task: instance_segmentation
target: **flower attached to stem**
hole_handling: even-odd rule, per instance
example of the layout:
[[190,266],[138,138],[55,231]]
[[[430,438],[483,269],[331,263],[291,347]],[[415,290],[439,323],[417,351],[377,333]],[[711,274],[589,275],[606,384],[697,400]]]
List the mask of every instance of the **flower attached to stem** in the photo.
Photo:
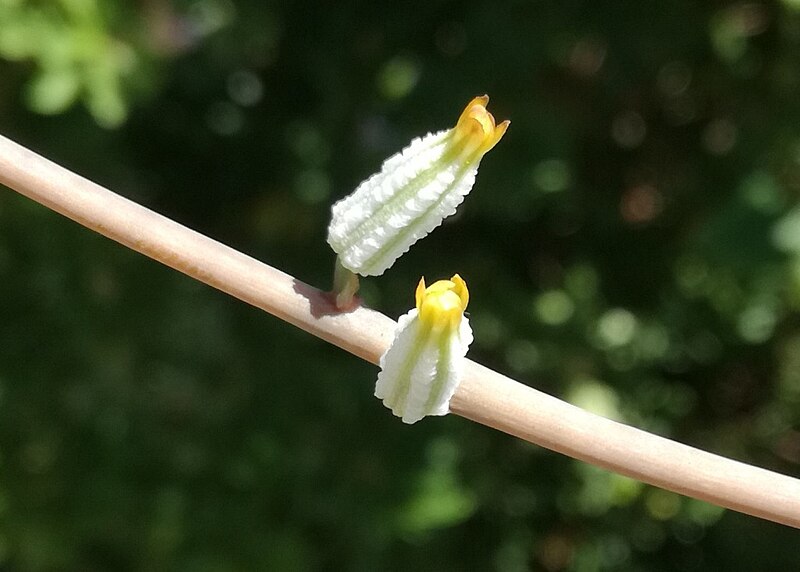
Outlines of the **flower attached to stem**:
[[416,291],[416,307],[400,318],[393,342],[380,359],[381,371],[378,376],[375,393],[392,412],[406,423],[413,423],[428,415],[446,415],[449,411],[449,403],[461,379],[465,355],[473,338],[468,319],[463,314],[469,299],[468,289],[463,279],[457,273],[449,280],[440,280],[427,287],[422,277]]
[[[416,242],[442,223],[443,219],[455,213],[457,207],[473,187],[481,159],[504,135],[510,123],[508,119],[498,124],[486,108],[490,97],[485,95],[472,99],[462,113],[455,127],[414,139],[405,149],[386,160],[380,171],[361,183],[353,193],[333,205],[327,240],[338,256],[340,266],[353,274],[367,276],[379,276]],[[348,295],[336,302],[347,303]]]

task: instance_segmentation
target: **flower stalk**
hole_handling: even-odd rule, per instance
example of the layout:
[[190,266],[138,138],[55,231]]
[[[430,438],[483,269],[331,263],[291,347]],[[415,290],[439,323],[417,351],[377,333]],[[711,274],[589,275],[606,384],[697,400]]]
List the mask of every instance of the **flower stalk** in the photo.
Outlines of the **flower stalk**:
[[[395,323],[383,314],[361,307],[348,314],[335,313],[328,295],[275,268],[269,266],[118,195],[58,165],[0,135],[0,184],[5,186],[117,242],[267,312],[372,363],[378,362],[395,328]],[[662,488],[785,525],[800,528],[800,480],[710,453],[592,414],[466,359],[465,375],[450,403],[453,413],[524,440]]]

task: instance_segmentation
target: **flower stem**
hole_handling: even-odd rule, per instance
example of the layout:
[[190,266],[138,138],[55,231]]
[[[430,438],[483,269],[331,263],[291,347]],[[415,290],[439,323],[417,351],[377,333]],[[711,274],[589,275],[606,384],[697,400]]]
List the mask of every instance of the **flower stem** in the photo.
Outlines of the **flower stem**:
[[344,267],[341,263],[340,257],[338,255],[335,261],[333,287],[333,293],[335,296],[336,307],[340,310],[347,310],[352,308],[354,304],[354,297],[359,288],[359,279],[358,275]]
[[[392,339],[396,323],[384,315],[361,306],[348,313],[338,312],[329,295],[301,282],[291,276],[168,219],[67,170],[0,135],[0,183],[116,241],[267,312],[375,364]],[[709,453],[584,411],[468,360],[464,377],[451,402],[451,412],[542,446],[656,486],[765,519],[800,528],[800,480]]]

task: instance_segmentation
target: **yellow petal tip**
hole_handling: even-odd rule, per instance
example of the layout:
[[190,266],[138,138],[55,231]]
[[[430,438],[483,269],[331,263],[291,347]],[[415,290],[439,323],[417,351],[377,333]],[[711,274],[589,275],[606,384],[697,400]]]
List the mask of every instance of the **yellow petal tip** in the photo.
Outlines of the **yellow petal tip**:
[[504,135],[510,123],[508,119],[496,125],[495,117],[485,108],[489,101],[489,95],[474,97],[467,105],[459,118],[455,128],[457,140],[462,142],[470,152],[477,151],[480,157],[494,147]]
[[457,274],[450,280],[439,280],[426,288],[424,278],[420,280],[416,292],[416,300],[420,320],[435,329],[457,328],[460,322],[469,299],[469,294],[465,281]]

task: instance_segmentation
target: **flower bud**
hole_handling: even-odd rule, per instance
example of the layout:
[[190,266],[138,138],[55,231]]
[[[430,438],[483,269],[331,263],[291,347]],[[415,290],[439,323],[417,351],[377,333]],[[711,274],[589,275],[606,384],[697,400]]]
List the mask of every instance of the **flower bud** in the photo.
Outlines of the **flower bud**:
[[507,120],[497,125],[493,116],[485,109],[489,99],[486,95],[472,99],[464,110],[454,128],[415,139],[405,149],[386,160],[380,171],[361,183],[353,193],[333,205],[331,222],[328,229],[328,242],[337,254],[341,265],[353,273],[363,275],[380,275],[416,242],[442,223],[443,219],[455,213],[457,207],[472,189],[481,159],[502,137],[511,123]]
[[426,288],[424,278],[420,280],[416,293],[416,307],[400,318],[394,340],[380,360],[381,371],[378,377],[375,393],[393,413],[407,423],[413,423],[428,415],[446,415],[449,411],[449,403],[460,381],[466,352],[473,338],[468,319],[463,314],[469,298],[466,282],[457,274],[449,280],[438,281]]

